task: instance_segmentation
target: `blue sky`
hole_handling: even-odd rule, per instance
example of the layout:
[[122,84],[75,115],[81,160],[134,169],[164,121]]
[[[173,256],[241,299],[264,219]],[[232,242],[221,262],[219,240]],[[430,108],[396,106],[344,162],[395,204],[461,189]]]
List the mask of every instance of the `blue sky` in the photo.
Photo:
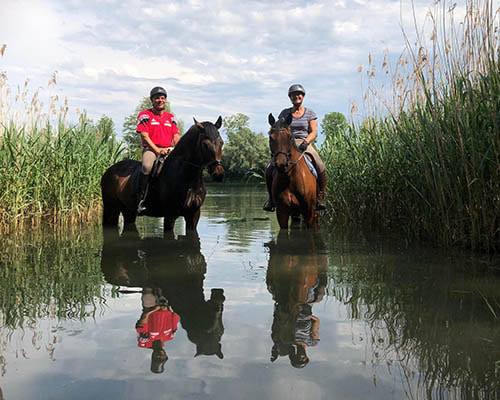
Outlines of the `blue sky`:
[[[404,48],[401,24],[410,32],[414,31],[411,1],[407,0],[321,0],[249,1],[219,0],[209,1],[193,0],[153,2],[138,0],[0,0],[0,45],[7,44],[4,56],[0,58],[0,70],[7,72],[9,87],[14,88],[29,78],[31,89],[67,97],[71,113],[84,108],[94,121],[104,114],[112,118],[119,131],[125,119],[153,86],[161,85],[167,89],[173,112],[190,127],[193,119],[215,121],[219,115],[226,117],[240,112],[250,116],[250,127],[257,132],[267,132],[267,115],[272,111],[276,116],[284,107],[288,107],[287,88],[294,83],[302,83],[306,89],[305,105],[313,109],[320,118],[332,111],[348,114],[353,102],[362,103],[364,73],[358,73],[359,66],[367,66],[369,53],[373,56],[377,68],[385,51],[395,61]],[[432,1],[414,0],[417,20],[422,21]],[[57,85],[48,90],[46,85],[56,71]]]

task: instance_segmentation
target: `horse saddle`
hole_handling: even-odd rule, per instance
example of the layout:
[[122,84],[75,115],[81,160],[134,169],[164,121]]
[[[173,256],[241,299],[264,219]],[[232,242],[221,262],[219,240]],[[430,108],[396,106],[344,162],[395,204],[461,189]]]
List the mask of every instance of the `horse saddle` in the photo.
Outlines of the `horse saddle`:
[[159,155],[156,159],[153,165],[152,170],[150,176],[151,178],[155,178],[158,177],[163,167],[164,162],[168,155]]

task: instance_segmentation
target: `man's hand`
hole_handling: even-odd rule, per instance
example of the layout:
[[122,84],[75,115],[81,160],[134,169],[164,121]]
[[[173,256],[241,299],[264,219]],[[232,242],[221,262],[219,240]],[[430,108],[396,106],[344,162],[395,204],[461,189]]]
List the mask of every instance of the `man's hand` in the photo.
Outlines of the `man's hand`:
[[167,148],[159,148],[158,155],[169,155],[170,153],[173,149],[173,147],[169,147]]
[[305,152],[306,151],[309,144],[305,139],[299,146],[299,150],[302,152]]

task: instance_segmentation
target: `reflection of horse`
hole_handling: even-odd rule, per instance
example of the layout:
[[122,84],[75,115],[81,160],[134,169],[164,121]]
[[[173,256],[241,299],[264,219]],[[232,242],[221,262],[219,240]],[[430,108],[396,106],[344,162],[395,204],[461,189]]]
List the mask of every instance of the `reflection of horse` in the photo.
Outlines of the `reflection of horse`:
[[[176,219],[180,216],[184,216],[187,230],[195,230],[200,216],[200,210],[206,195],[206,191],[202,176],[203,169],[207,168],[214,180],[221,181],[224,173],[221,163],[223,141],[218,131],[222,122],[220,116],[216,123],[206,122],[200,123],[195,120],[195,124],[183,135],[172,152],[165,160],[161,169],[156,177],[152,177],[146,201],[147,211],[146,215],[157,217],[164,217],[164,230],[172,230]],[[120,211],[123,215],[125,224],[131,224],[135,222],[139,197],[141,173],[141,163],[130,159],[126,159],[110,167],[104,174],[101,180],[101,186],[103,202],[103,225],[110,226],[117,226]]]
[[196,345],[196,355],[216,355],[223,359],[220,341],[224,331],[222,320],[223,304],[225,299],[222,289],[212,289],[210,298],[207,302],[204,295],[203,284],[206,267],[206,262],[200,250],[200,244],[198,236],[194,234],[177,239],[163,239],[155,238],[140,240],[136,232],[126,232],[119,238],[115,232],[109,232],[105,231],[101,267],[107,282],[119,286],[156,288],[161,290],[168,303],[179,316],[182,327],[186,330],[189,340]]
[[295,216],[302,215],[308,228],[314,225],[318,217],[315,210],[316,198],[317,194],[316,189],[316,180],[306,163],[303,153],[298,150],[289,127],[292,121],[291,113],[286,119],[280,119],[276,121],[273,115],[269,114],[269,121],[271,128],[269,133],[270,145],[272,155],[272,159],[277,171],[273,179],[272,186],[272,196],[276,208],[277,218],[281,229],[288,229],[288,220],[290,216]]
[[327,283],[327,267],[326,252],[320,236],[312,231],[302,232],[291,230],[290,235],[285,231],[280,231],[276,243],[272,242],[266,245],[270,250],[270,254],[266,280],[269,291],[272,295],[275,303],[271,336],[274,344],[272,351],[271,361],[275,360],[280,356],[288,355],[293,366],[302,367],[306,365],[308,361],[305,351],[308,346],[314,346],[319,338],[319,319],[312,314],[312,305],[322,300]]

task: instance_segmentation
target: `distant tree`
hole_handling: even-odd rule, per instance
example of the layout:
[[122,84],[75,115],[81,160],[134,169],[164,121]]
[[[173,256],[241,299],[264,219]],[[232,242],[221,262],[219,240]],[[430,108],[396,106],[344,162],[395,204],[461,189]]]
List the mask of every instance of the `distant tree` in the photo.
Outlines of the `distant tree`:
[[[142,156],[142,143],[140,135],[136,132],[137,122],[137,116],[140,111],[152,108],[152,103],[149,97],[144,97],[136,108],[134,112],[125,118],[123,125],[123,140],[130,158],[140,160]],[[179,130],[182,134],[184,130],[184,125],[183,121],[177,119],[177,123]],[[167,102],[165,109],[167,112],[171,112],[170,103]]]
[[108,142],[109,140],[116,141],[116,133],[113,120],[105,115],[103,115],[99,120],[96,125],[97,130],[99,135],[103,142]]
[[264,180],[265,168],[266,164],[269,158],[269,153],[268,140],[263,134],[253,132],[249,127],[249,117],[243,114],[239,113],[223,119],[223,128],[228,140],[224,147],[223,165],[227,176],[231,179],[248,180],[254,178],[260,180]]
[[321,130],[324,135],[326,139],[331,138],[337,137],[338,135],[346,132],[348,128],[348,124],[346,118],[342,113],[336,112],[332,112],[325,115],[321,123]]

